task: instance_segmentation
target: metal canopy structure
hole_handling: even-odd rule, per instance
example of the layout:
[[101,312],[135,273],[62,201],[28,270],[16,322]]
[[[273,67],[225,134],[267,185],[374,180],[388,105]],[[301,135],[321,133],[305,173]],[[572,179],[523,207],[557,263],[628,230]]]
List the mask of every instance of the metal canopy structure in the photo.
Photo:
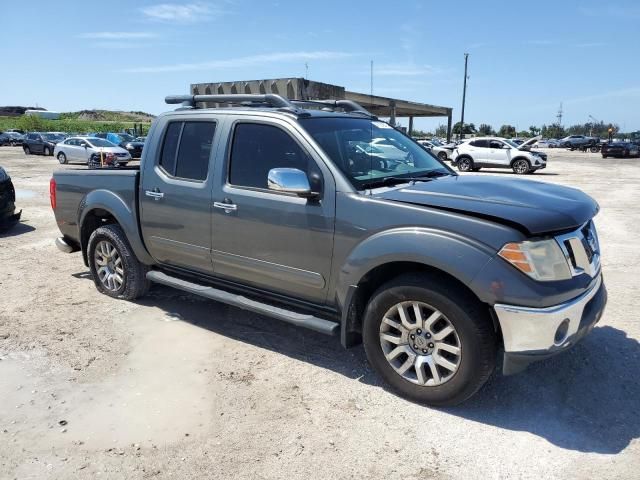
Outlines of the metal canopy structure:
[[355,101],[376,116],[390,118],[390,123],[395,124],[396,118],[404,117],[409,119],[409,136],[413,130],[413,119],[417,117],[447,117],[447,140],[451,139],[452,119],[452,108],[427,104],[416,102],[348,91],[344,87],[300,78],[288,78],[243,81],[202,83],[191,85],[191,95],[266,94],[277,94],[292,100],[346,100]]

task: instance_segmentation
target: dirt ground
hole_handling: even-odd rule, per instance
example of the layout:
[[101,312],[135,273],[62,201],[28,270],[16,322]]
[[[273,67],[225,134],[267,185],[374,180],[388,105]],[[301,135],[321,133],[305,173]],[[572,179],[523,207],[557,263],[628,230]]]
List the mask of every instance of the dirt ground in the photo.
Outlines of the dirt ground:
[[[597,218],[609,304],[600,325],[576,348],[511,378],[496,374],[475,398],[456,408],[434,409],[412,404],[386,390],[368,368],[362,347],[344,351],[338,340],[156,285],[148,296],[138,302],[118,301],[97,293],[79,254],[59,253],[53,242],[58,232],[48,201],[48,182],[53,170],[60,167],[53,157],[25,156],[19,148],[1,147],[0,162],[12,176],[23,213],[23,223],[0,238],[0,479],[92,478],[127,479],[158,478],[292,479],[303,478],[447,479],[454,478],[590,478],[609,479],[638,478],[640,470],[640,325],[640,276],[640,159],[604,160],[597,154],[550,150],[549,169],[532,175],[531,179],[579,187],[597,199],[602,209]],[[478,172],[509,177],[510,172]]]

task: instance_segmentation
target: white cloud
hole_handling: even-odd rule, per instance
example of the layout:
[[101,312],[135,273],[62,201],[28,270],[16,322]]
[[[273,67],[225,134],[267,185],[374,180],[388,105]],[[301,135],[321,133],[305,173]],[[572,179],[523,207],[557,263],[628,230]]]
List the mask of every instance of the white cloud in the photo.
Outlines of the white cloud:
[[283,52],[240,57],[232,59],[222,60],[215,60],[204,62],[190,63],[132,68],[124,70],[124,72],[131,73],[154,73],[222,69],[248,67],[277,62],[290,62],[316,60],[334,60],[346,58],[352,55],[346,52],[328,51],[314,51],[308,52],[302,51],[300,52]]
[[157,34],[150,32],[118,32],[107,31],[103,32],[94,32],[86,33],[78,35],[79,38],[102,40],[117,40],[140,39],[145,39],[154,38],[158,36]]
[[209,20],[222,14],[223,10],[218,7],[208,3],[196,2],[185,4],[167,3],[159,4],[141,8],[140,11],[147,17],[152,20],[163,22],[180,23],[192,23]]

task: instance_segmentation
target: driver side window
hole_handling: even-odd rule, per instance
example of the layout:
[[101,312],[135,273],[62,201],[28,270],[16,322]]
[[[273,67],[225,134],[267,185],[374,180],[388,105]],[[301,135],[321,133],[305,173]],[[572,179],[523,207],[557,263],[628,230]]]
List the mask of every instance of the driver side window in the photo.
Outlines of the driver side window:
[[228,173],[228,183],[237,186],[263,189],[268,190],[267,176],[270,170],[274,168],[294,168],[305,172],[314,191],[319,191],[320,172],[315,162],[288,133],[276,126],[254,123],[239,123],[235,126]]
[[493,140],[491,141],[490,142],[490,148],[497,149],[501,149],[505,146],[504,145],[502,142],[494,140]]

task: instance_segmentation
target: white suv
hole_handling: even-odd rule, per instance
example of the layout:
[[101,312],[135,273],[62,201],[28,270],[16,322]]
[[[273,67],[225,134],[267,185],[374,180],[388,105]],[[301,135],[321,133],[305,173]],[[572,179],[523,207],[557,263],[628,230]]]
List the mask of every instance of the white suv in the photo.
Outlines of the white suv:
[[539,139],[539,137],[533,138],[521,145],[516,144],[507,139],[494,137],[484,137],[472,139],[457,146],[452,155],[452,164],[457,166],[458,170],[465,172],[470,171],[479,171],[482,167],[499,168],[510,168],[517,174],[527,174],[546,167],[547,157],[545,153],[530,150],[530,145]]

